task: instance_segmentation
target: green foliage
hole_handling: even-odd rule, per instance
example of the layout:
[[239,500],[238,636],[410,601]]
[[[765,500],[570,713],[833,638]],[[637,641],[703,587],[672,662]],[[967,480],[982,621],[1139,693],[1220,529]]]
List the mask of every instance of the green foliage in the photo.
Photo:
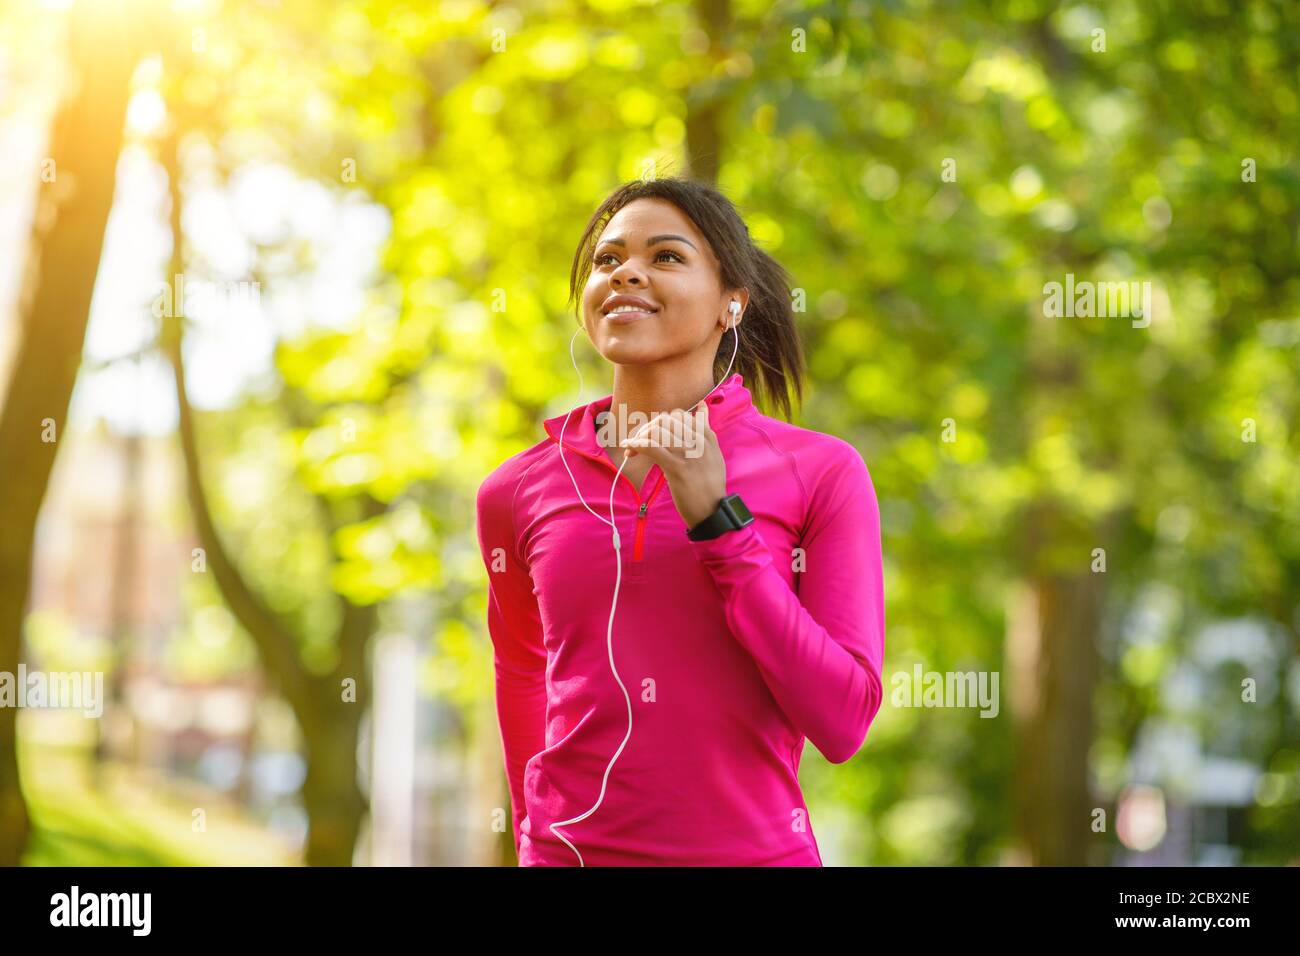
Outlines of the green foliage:
[[[887,669],[1005,669],[1006,595],[1035,574],[1087,572],[1096,547],[1107,549],[1107,615],[1093,763],[1101,801],[1129,782],[1124,761],[1144,718],[1169,714],[1162,689],[1199,626],[1218,617],[1252,614],[1281,629],[1294,654],[1300,586],[1300,444],[1297,111],[1300,17],[1294,4],[1244,3],[1056,5],[1008,0],[975,11],[922,2],[736,4],[725,42],[711,47],[692,4],[559,3],[541,9],[358,0],[343,3],[229,4],[184,92],[221,140],[225,163],[270,153],[336,189],[384,205],[393,219],[376,301],[353,327],[284,343],[276,363],[284,384],[308,402],[306,422],[278,431],[252,406],[238,414],[209,473],[246,528],[238,550],[261,583],[306,615],[326,564],[332,586],[363,604],[418,593],[433,600],[446,675],[431,682],[466,707],[491,692],[471,507],[478,481],[508,455],[542,438],[540,419],[608,391],[609,371],[585,352],[587,394],[578,396],[567,353],[574,318],[565,311],[569,259],[585,218],[610,188],[647,170],[684,171],[689,119],[719,108],[721,185],[743,210],[756,237],[792,271],[808,305],[799,315],[814,386],[799,423],[846,437],[864,453],[882,505],[888,608]],[[846,863],[996,863],[1010,836],[1011,723],[884,707],[860,758],[830,772],[810,750],[805,777],[814,814],[841,821]],[[1250,818],[1249,859],[1272,860],[1295,841],[1295,700],[1282,693],[1244,716],[1268,781]],[[1151,281],[1154,314],[1144,329],[1123,318],[1049,318],[1044,286],[1069,274],[1086,281]],[[326,559],[302,491],[339,501],[364,492],[393,510],[341,528]],[[1126,644],[1126,614],[1166,590],[1176,627],[1151,643]],[[1040,514],[1052,515],[1050,539],[1027,546]],[[238,460],[264,476],[262,485],[239,478]],[[1244,419],[1254,420],[1258,440],[1242,441]]]

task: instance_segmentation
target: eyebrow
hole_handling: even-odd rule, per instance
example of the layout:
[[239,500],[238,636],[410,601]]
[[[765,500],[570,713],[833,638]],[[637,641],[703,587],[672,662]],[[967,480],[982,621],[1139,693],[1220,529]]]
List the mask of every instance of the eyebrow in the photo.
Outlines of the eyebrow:
[[[682,236],[673,234],[667,234],[650,237],[646,245],[651,246],[666,241],[674,240],[683,242],[692,248],[698,250],[690,240]],[[615,237],[602,240],[598,243],[597,247],[608,243],[624,247],[626,246],[626,241],[620,237]]]

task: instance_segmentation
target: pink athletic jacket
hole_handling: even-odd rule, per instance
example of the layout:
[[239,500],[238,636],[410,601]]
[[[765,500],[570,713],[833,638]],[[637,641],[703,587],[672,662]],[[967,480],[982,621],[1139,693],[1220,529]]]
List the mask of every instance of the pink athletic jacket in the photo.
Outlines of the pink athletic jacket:
[[[797,775],[805,737],[834,764],[855,756],[881,703],[885,623],[878,505],[869,472],[855,447],[837,437],[801,428],[759,413],[737,373],[709,396],[709,421],[726,462],[726,492],[740,494],[756,521],[710,541],[691,542],[658,465],[649,469],[640,494],[629,476],[621,475],[613,499],[623,566],[613,633],[614,660],[633,705],[632,735],[612,768],[603,802],[590,817],[559,829],[581,852],[586,865],[822,865]],[[611,530],[582,506],[558,453],[564,415],[544,421],[549,438],[509,458],[486,478],[477,495],[478,538],[489,581],[488,628],[494,646],[497,705],[520,865],[578,865],[577,857],[548,827],[586,812],[597,801],[606,767],[627,733],[627,703],[610,669],[607,634],[616,570]],[[606,517],[617,466],[597,440],[595,415],[611,406],[611,395],[569,412],[563,454],[589,506]]]

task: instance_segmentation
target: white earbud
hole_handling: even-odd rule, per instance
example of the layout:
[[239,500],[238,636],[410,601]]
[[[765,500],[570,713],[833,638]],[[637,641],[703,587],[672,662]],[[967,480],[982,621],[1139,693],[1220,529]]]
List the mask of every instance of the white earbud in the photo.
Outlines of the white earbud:
[[732,316],[727,329],[731,329],[735,327],[740,311],[740,305],[736,300],[732,300],[729,307]]

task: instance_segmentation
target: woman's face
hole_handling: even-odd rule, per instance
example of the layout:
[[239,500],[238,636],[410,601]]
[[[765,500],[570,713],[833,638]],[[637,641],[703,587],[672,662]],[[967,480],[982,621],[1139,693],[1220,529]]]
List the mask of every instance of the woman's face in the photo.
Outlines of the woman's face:
[[[722,288],[720,265],[708,243],[685,214],[671,202],[656,198],[634,200],[616,213],[608,222],[594,249],[592,268],[582,296],[583,322],[594,346],[609,362],[624,365],[649,364],[707,349],[709,363],[716,351],[718,334],[727,328],[728,306],[733,297]],[[638,311],[610,314],[621,305],[616,296],[635,296]],[[743,309],[747,302],[747,293],[735,294]]]

